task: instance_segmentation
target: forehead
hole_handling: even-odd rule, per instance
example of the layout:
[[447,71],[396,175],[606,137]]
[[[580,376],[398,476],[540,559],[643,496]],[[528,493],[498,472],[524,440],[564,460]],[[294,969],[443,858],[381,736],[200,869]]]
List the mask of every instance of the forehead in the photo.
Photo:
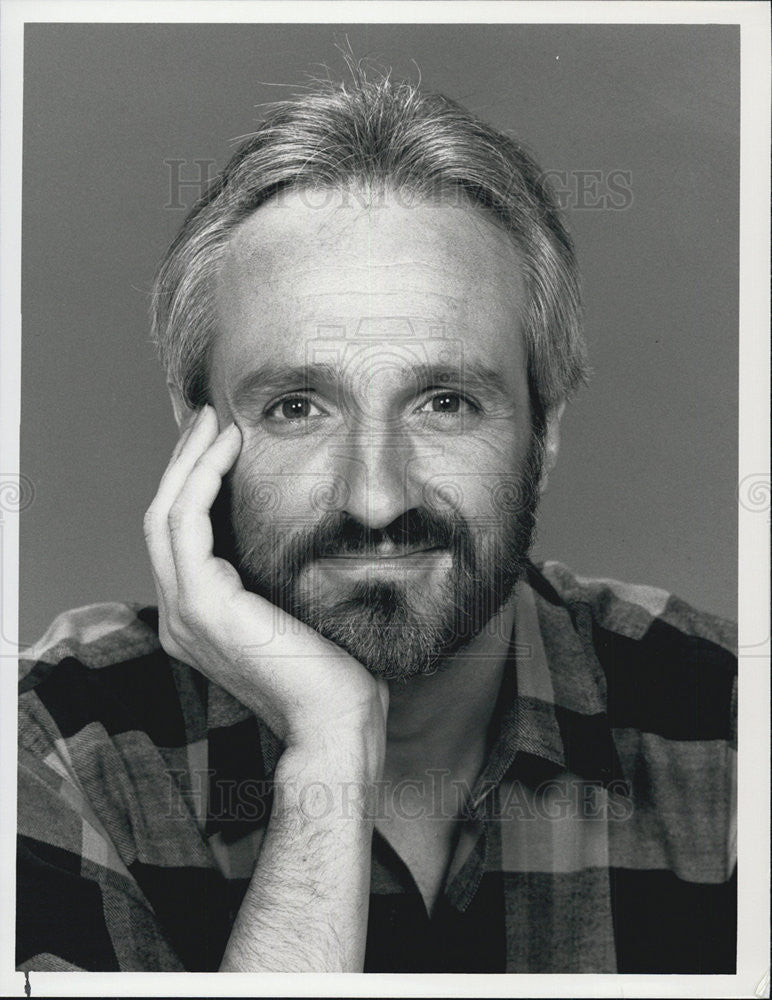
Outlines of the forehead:
[[514,243],[478,210],[465,203],[409,203],[392,194],[367,205],[347,192],[288,191],[260,208],[237,227],[230,240],[218,276],[215,302],[217,329],[212,358],[212,378],[229,384],[257,362],[303,364],[314,344],[334,340],[355,341],[379,350],[418,341],[456,361],[473,358],[522,370],[521,316],[525,298],[521,264]]

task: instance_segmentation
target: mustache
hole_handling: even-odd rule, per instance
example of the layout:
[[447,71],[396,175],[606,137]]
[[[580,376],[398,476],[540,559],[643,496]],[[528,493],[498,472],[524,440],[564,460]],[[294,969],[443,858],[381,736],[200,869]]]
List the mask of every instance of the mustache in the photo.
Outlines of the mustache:
[[457,538],[466,533],[465,526],[456,518],[435,515],[424,509],[415,508],[405,512],[383,528],[372,528],[341,512],[328,515],[313,528],[306,540],[305,546],[313,559],[339,555],[365,555],[372,554],[385,543],[390,543],[399,548],[449,548],[455,545]]
[[[287,538],[277,533],[271,546],[274,575],[289,584],[309,562],[327,557],[375,555],[385,543],[400,549],[446,549],[455,553],[457,558],[468,563],[473,559],[473,545],[472,534],[462,515],[430,511],[424,508],[412,508],[399,516],[383,528],[374,528],[363,524],[342,511],[325,513],[316,524],[293,532]],[[240,558],[241,567],[249,566],[253,553],[264,543],[259,537]]]

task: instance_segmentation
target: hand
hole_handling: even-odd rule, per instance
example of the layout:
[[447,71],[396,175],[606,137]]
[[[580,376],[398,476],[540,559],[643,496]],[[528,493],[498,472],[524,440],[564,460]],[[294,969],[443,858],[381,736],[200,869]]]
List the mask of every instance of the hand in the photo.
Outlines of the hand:
[[182,433],[143,523],[159,602],[159,636],[164,650],[174,657],[193,666],[228,691],[265,721],[287,745],[339,743],[348,733],[359,736],[374,757],[382,757],[389,688],[344,651],[263,598],[244,589],[238,573],[230,563],[213,555],[213,536],[210,510],[228,470],[233,466],[241,447],[241,431],[232,423],[219,434],[215,410],[206,404]]

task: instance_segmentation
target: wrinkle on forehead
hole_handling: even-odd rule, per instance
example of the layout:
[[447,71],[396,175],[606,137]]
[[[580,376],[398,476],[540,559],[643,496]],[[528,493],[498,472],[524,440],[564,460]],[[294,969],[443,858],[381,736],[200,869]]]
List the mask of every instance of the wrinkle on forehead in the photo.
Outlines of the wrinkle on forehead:
[[231,237],[225,259],[228,266],[238,271],[261,272],[264,280],[270,280],[272,272],[302,266],[307,273],[338,267],[366,272],[374,268],[383,269],[477,271],[484,277],[494,270],[511,282],[520,269],[520,256],[514,243],[482,209],[466,203],[418,202],[409,206],[387,200],[371,210],[345,202],[317,208],[304,203],[301,192],[290,192],[280,201],[269,201],[240,223]]

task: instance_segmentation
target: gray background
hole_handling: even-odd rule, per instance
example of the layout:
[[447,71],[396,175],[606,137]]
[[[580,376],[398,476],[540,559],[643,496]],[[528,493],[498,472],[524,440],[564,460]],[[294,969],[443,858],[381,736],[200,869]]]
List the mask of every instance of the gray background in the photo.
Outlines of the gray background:
[[[262,103],[285,96],[326,62],[336,77],[344,70],[334,42],[347,36],[357,56],[373,55],[402,75],[416,76],[415,59],[425,86],[454,96],[497,126],[523,137],[546,169],[568,171],[569,222],[575,234],[585,279],[587,332],[595,378],[565,415],[561,457],[542,507],[536,557],[559,559],[583,575],[604,575],[661,586],[714,613],[736,616],[737,316],[739,120],[739,28],[730,26],[468,25],[35,25],[25,28],[23,304],[21,470],[34,484],[35,498],[21,518],[21,642],[32,642],[60,610],[97,600],[155,600],[140,523],[177,436],[163,380],[147,338],[149,289],[156,264],[181,223],[185,209],[173,206],[170,160],[183,160],[182,177],[196,179],[198,159],[224,165],[237,138],[254,130]],[[611,171],[630,171],[633,200],[625,209],[581,207],[576,171],[603,173],[588,202],[602,200]],[[189,188],[177,193],[188,205],[198,192]]]

